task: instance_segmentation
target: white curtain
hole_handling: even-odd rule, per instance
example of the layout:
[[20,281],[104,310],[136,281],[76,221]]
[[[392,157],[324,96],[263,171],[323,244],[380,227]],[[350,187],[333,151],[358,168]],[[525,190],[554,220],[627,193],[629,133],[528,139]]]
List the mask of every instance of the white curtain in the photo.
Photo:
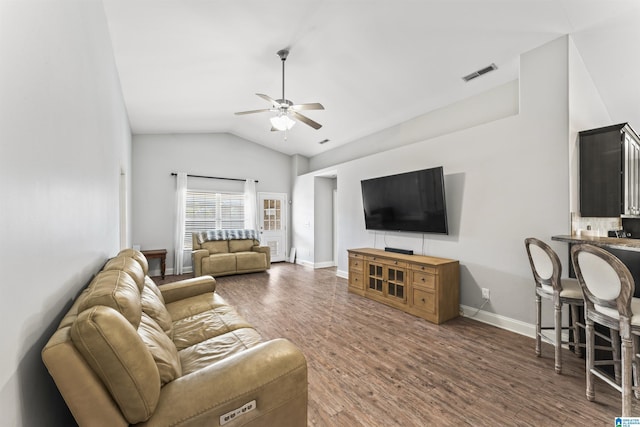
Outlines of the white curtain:
[[244,185],[244,229],[251,229],[255,231],[257,222],[256,217],[257,217],[256,198],[256,185],[255,180],[247,179]]
[[182,172],[177,173],[176,188],[176,218],[174,244],[175,251],[174,274],[178,275],[183,273],[184,243],[185,215],[187,183],[187,173]]

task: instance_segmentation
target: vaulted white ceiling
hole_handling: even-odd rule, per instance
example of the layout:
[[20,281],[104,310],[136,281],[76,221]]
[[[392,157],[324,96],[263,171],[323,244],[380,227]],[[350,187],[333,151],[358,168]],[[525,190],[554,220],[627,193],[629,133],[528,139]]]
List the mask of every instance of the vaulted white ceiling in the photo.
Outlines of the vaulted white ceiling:
[[[640,2],[631,0],[233,0],[104,0],[114,53],[133,133],[184,133],[229,132],[284,153],[312,156],[517,78],[519,55],[565,34],[571,34],[614,122],[630,122],[640,129],[640,117],[635,103],[640,97],[638,48],[640,44]],[[304,113],[324,126],[317,131],[299,122],[289,133],[270,131],[269,113],[238,116],[233,112],[270,107],[257,93],[263,93],[277,99],[281,97],[281,63],[276,51],[288,46],[291,52],[286,62],[286,97],[296,103],[321,102],[326,110]],[[499,69],[465,84],[461,77],[495,62]]]

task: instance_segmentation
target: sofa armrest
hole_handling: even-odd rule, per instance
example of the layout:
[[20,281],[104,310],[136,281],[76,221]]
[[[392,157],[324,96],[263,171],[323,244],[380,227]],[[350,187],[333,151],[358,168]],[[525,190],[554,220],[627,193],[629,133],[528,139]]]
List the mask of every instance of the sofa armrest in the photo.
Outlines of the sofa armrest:
[[267,262],[267,268],[271,267],[270,266],[271,260],[270,262],[271,248],[268,246],[261,246],[255,245],[257,246],[252,246],[252,251],[257,252],[265,253]]
[[284,339],[277,339],[260,344],[245,351],[170,382],[162,388],[158,404],[154,413],[148,421],[140,425],[150,426],[163,425],[219,425],[220,417],[255,401],[254,408],[236,416],[242,418],[242,425],[307,426],[307,367],[305,357],[296,346]]
[[202,259],[210,255],[208,250],[204,249],[192,250],[192,261],[194,272],[194,276],[197,277],[202,275]]
[[210,292],[214,292],[216,288],[216,280],[211,276],[207,275],[183,280],[158,286],[166,303],[169,303],[205,293]]

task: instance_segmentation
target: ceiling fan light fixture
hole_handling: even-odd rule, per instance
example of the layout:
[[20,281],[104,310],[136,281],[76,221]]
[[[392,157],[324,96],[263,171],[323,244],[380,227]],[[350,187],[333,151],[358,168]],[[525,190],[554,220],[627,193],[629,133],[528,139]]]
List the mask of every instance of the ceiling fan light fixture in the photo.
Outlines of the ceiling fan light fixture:
[[270,120],[273,127],[274,128],[280,131],[290,130],[294,126],[296,122],[290,118],[285,114],[279,114],[279,115],[272,117]]
[[271,131],[289,131],[295,124],[297,120],[317,130],[321,128],[321,124],[300,113],[300,111],[313,110],[324,110],[322,104],[316,102],[312,103],[295,104],[285,97],[285,61],[289,53],[289,49],[283,49],[277,52],[281,60],[282,66],[282,97],[276,100],[264,94],[256,93],[256,95],[265,100],[271,104],[271,108],[238,112],[234,114],[239,115],[267,112],[274,112],[277,114],[269,119],[272,125]]

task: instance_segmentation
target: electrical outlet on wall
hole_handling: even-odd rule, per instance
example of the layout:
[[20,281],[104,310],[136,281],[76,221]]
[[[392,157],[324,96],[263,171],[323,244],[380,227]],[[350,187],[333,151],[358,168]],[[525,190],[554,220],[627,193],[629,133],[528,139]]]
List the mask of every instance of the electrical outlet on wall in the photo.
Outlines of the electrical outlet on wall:
[[488,300],[490,299],[490,290],[487,288],[482,288],[482,298]]

